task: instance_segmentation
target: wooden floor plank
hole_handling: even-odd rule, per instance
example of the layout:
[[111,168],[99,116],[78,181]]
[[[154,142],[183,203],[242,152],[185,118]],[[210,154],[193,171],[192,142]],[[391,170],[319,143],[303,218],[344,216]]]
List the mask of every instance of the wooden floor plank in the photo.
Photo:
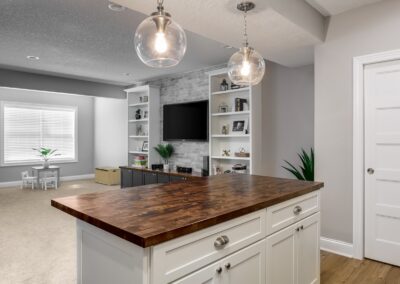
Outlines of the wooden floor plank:
[[340,283],[349,284],[400,284],[400,267],[398,267],[368,259],[362,260],[353,259],[327,252],[321,250],[321,284],[336,284]]

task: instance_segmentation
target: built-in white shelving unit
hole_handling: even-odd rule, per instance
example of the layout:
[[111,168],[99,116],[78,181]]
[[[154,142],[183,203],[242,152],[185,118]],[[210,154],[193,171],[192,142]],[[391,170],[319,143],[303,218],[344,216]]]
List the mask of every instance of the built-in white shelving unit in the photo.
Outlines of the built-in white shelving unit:
[[[209,142],[210,162],[210,174],[216,174],[216,168],[218,168],[223,172],[227,170],[232,170],[232,166],[236,164],[242,164],[247,166],[247,173],[256,174],[262,172],[261,144],[262,134],[261,99],[261,86],[244,87],[237,89],[220,90],[221,82],[225,79],[229,85],[229,89],[231,85],[226,69],[222,69],[213,71],[209,73],[209,122],[210,120],[209,130],[210,144]],[[235,98],[243,99],[247,101],[242,111],[235,111]],[[240,122],[244,122],[245,128],[243,132],[233,131],[233,126],[235,121]],[[239,153],[242,148],[249,154],[249,157],[235,156],[235,153]],[[228,127],[228,133],[224,134],[222,130],[223,126]],[[227,106],[226,111],[221,112],[220,106]],[[229,156],[223,155],[224,150],[229,150]]]
[[[127,94],[128,114],[128,162],[132,167],[135,156],[143,156],[148,159],[147,166],[159,162],[159,157],[153,148],[160,143],[160,92],[158,88],[153,86],[145,85],[124,90]],[[146,141],[148,144],[148,151],[143,151],[143,146]],[[136,113],[139,109],[141,116],[139,120],[136,116]]]

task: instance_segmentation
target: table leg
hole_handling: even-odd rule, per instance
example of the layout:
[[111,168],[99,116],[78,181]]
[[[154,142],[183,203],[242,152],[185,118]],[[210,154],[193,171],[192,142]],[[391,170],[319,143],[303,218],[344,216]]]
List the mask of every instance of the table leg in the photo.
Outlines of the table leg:
[[36,184],[37,188],[40,188],[40,172],[41,171],[37,170],[35,172],[37,176],[37,183]]

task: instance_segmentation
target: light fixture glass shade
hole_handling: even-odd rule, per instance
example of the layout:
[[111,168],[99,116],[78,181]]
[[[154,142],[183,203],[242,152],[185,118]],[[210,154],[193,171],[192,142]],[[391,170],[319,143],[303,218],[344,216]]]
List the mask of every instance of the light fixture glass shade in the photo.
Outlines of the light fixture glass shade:
[[234,84],[247,86],[252,85],[256,85],[261,82],[265,72],[265,62],[262,56],[253,49],[254,48],[244,46],[237,52],[232,55],[228,63],[228,74],[230,79]]
[[176,66],[181,60],[186,52],[187,42],[186,35],[183,29],[174,21],[171,18],[168,13],[162,14],[158,14],[156,13],[145,19],[138,27],[135,34],[134,41],[136,51],[139,57],[147,66],[160,68]]

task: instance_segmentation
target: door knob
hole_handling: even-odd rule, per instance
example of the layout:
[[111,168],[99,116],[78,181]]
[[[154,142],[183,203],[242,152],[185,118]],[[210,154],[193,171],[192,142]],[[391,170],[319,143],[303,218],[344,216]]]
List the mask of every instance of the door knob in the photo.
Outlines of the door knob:
[[367,171],[367,173],[371,175],[374,174],[374,169],[372,168],[368,168]]

